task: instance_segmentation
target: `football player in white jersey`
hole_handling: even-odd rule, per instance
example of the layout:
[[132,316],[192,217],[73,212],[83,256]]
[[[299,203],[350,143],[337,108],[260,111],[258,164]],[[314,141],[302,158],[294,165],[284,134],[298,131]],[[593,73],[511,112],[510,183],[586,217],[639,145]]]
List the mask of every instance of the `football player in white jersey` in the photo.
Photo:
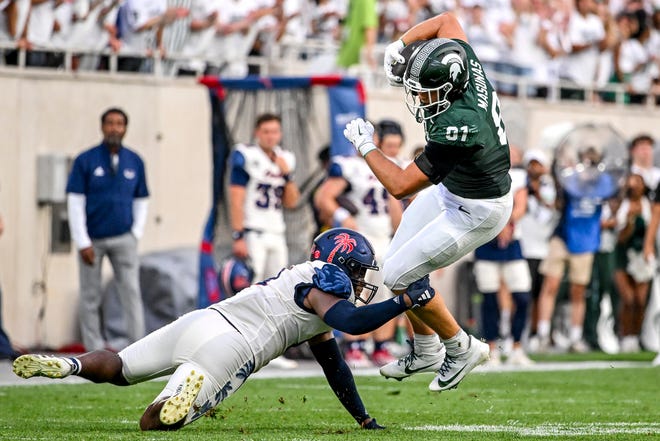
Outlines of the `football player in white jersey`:
[[249,376],[283,353],[288,347],[308,341],[316,359],[322,367],[330,386],[343,405],[362,428],[369,429],[383,428],[368,414],[358,393],[350,369],[342,358],[332,332],[333,327],[345,333],[360,334],[374,329],[410,308],[425,306],[434,296],[434,291],[424,284],[389,300],[356,308],[356,301],[369,303],[377,288],[364,280],[367,270],[378,270],[372,246],[365,237],[351,229],[337,228],[325,232],[315,238],[309,261],[281,271],[278,276],[247,288],[231,298],[201,310],[192,311],[117,353],[101,350],[70,358],[31,354],[21,356],[13,362],[13,373],[24,378],[39,376],[58,378],[77,375],[97,383],[129,385],[170,374],[170,379],[163,390],[146,409],[140,420],[141,430],[175,430],[201,417],[239,389]]
[[233,244],[233,254],[240,259],[250,258],[255,272],[255,280],[260,281],[273,276],[282,268],[288,266],[288,252],[285,235],[285,226],[282,208],[294,208],[300,198],[300,191],[291,178],[295,166],[295,158],[292,152],[282,149],[279,145],[282,139],[281,120],[278,115],[266,113],[259,116],[256,121],[254,134],[256,143],[252,145],[239,144],[232,153],[231,160],[230,193],[230,216]]
[[[384,257],[393,234],[401,220],[402,212],[402,204],[387,192],[384,186],[376,177],[362,157],[357,156],[335,156],[328,172],[328,177],[315,195],[315,204],[322,217],[327,219],[329,224],[355,229],[367,237],[374,247],[377,261]],[[345,340],[347,344],[345,355],[346,361],[353,367],[368,367],[372,365],[365,351],[365,340],[372,338],[374,342],[374,350],[371,358],[375,364],[382,366],[394,360],[384,344],[393,338],[397,321],[393,320],[369,335],[353,336],[346,336]],[[378,130],[378,146],[386,145],[388,149],[388,157],[394,161],[403,142],[402,129],[394,130],[393,126],[387,125],[388,130]],[[384,286],[382,278],[379,273],[371,273],[369,281],[379,286],[378,301],[392,297],[391,291]],[[342,195],[358,210],[354,216],[345,208],[341,207],[337,200]]]

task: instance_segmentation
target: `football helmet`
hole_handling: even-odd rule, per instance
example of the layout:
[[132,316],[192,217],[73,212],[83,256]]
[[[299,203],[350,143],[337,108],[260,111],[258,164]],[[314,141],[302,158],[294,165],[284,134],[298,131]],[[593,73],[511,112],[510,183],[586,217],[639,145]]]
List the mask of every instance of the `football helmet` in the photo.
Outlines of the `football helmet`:
[[247,261],[235,258],[230,258],[224,262],[218,274],[219,284],[221,290],[224,298],[228,298],[251,285],[254,277],[254,271],[250,264]]
[[464,94],[468,87],[470,78],[465,50],[459,43],[453,40],[444,38],[437,38],[426,41],[422,44],[415,44],[414,50],[406,61],[403,77],[403,84],[406,95],[406,105],[418,122],[426,121],[444,112],[458,99]]
[[347,228],[332,228],[318,235],[313,241],[310,260],[320,260],[334,264],[340,268],[351,280],[356,299],[366,304],[372,300],[378,288],[376,285],[369,283],[364,280],[367,270],[379,270],[372,245],[362,234]]

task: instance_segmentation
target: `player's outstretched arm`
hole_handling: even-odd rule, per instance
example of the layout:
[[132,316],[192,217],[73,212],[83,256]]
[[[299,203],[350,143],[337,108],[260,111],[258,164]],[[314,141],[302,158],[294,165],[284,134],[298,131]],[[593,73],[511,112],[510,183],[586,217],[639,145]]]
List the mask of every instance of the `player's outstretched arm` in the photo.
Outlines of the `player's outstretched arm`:
[[369,429],[384,429],[385,427],[378,425],[375,418],[370,417],[364,406],[361,398],[357,390],[351,370],[344,360],[335,339],[333,338],[332,333],[328,332],[312,338],[309,343],[312,352],[315,358],[322,368],[329,384],[335,394],[345,408],[362,428]]
[[354,335],[360,335],[375,330],[408,309],[424,306],[434,297],[435,291],[420,292],[410,291],[379,303],[370,304],[359,307],[347,300],[341,299],[334,295],[326,293],[316,288],[312,288],[305,299],[305,304],[309,307],[330,326],[340,331]]
[[445,12],[417,24],[402,35],[401,41],[406,45],[418,40],[426,40],[434,38],[443,38],[458,39],[467,42],[467,37],[457,18],[453,13]]

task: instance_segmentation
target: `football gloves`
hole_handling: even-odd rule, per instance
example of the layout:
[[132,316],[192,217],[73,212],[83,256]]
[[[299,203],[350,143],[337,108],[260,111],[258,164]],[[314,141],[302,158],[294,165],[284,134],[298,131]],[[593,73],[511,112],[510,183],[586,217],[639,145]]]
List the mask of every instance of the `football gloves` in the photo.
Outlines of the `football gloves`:
[[366,121],[366,122],[361,118],[356,118],[347,124],[343,134],[355,147],[363,157],[373,150],[377,148],[373,142],[374,128],[370,122]]
[[412,303],[411,309],[425,306],[435,296],[435,290],[430,285],[429,275],[427,275],[408,286],[406,293],[410,299]]
[[398,87],[403,87],[403,78],[394,74],[392,68],[394,64],[398,63],[402,64],[405,63],[405,59],[401,52],[405,46],[404,42],[400,39],[386,46],[384,57],[384,70],[388,81],[390,85]]

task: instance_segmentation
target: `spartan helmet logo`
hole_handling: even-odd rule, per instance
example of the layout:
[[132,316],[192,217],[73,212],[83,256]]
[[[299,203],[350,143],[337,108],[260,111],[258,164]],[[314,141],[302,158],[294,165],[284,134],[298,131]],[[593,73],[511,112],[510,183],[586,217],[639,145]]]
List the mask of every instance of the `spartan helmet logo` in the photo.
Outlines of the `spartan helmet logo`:
[[452,81],[456,81],[464,68],[463,63],[461,58],[458,54],[454,53],[449,53],[442,58],[441,63],[444,65],[451,64],[449,67],[449,73]]

